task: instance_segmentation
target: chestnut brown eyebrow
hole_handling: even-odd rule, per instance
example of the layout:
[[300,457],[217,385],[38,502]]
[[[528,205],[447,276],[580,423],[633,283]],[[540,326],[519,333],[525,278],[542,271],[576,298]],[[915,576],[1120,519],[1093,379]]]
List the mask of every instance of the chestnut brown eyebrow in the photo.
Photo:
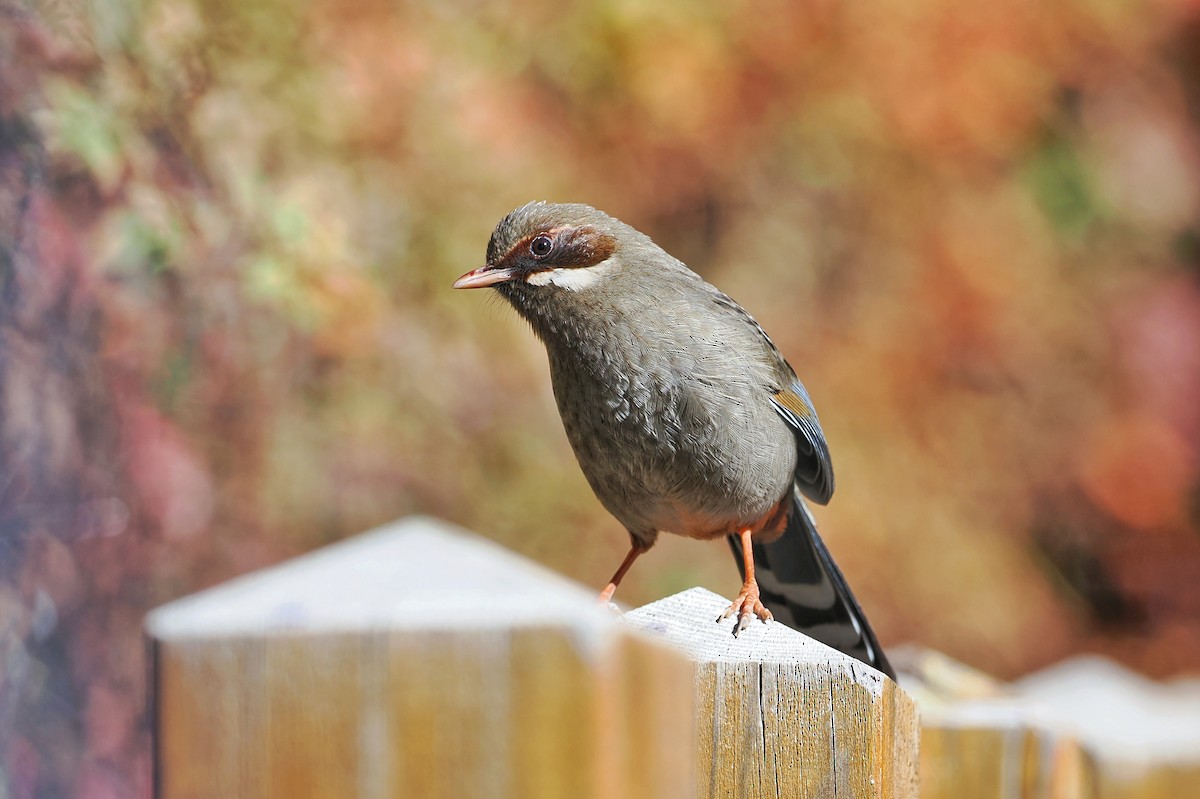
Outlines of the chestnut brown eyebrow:
[[544,263],[556,267],[579,268],[592,266],[602,262],[612,256],[616,249],[617,243],[615,237],[600,232],[589,226],[584,226],[568,232],[560,231],[555,239],[560,243],[559,249]]
[[601,233],[588,225],[577,228],[563,227],[539,231],[521,239],[499,260],[502,261],[527,255],[532,241],[539,236],[548,236],[556,241],[556,251],[546,260],[537,262],[536,272],[552,268],[583,268],[593,266],[604,261],[615,252],[617,244],[616,238],[608,234]]

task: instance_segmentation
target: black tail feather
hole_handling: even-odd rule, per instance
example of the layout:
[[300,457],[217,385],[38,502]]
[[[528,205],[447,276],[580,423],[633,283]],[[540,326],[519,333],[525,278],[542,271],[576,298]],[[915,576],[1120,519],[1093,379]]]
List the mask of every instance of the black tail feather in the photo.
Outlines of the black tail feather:
[[[815,523],[799,494],[794,493],[794,505],[789,515],[787,528],[780,538],[768,544],[753,543],[754,563],[762,601],[777,620],[875,668],[893,678],[895,674],[859,604],[818,533]],[[729,540],[740,570],[742,568],[742,553],[740,541],[732,535]]]

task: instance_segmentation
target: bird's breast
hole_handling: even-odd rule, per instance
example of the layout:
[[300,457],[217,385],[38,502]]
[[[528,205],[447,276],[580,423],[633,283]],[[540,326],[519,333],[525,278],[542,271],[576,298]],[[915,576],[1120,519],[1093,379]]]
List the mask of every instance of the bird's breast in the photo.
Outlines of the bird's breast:
[[699,537],[728,534],[734,525],[754,522],[772,509],[790,488],[795,462],[795,442],[768,403],[768,393],[744,375],[719,373],[714,364],[697,357],[693,343],[658,339],[649,342],[638,328],[613,325],[572,342],[547,343],[555,395],[569,441],[586,476],[601,502],[631,530],[662,530]]

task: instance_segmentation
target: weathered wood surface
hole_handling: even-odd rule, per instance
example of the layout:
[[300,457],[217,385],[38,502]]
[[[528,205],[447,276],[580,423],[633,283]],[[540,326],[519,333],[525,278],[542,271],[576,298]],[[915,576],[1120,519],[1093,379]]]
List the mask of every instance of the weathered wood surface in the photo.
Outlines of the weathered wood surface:
[[1161,685],[1099,658],[1080,658],[1057,665],[1014,684],[1003,684],[938,653],[917,649],[895,653],[894,661],[904,670],[901,681],[921,707],[923,729],[921,755],[922,799],[1170,799],[1200,797],[1200,681]]
[[935,652],[915,647],[893,650],[893,662],[901,672],[901,684],[920,705],[922,720],[921,765],[922,799],[1095,799],[1095,772],[1090,759],[1075,737],[1053,726],[1030,707],[1012,697],[1005,686],[993,678]]
[[922,799],[1097,799],[1097,786],[1094,762],[1075,737],[1053,728],[1022,704],[998,700],[978,700],[939,712],[921,708],[924,720],[921,747]]
[[687,652],[697,665],[697,796],[703,799],[778,799],[783,796],[798,799],[917,799],[919,723],[915,705],[893,681],[873,669],[780,624],[752,624],[737,639],[731,635],[732,621],[713,623],[729,601],[698,587],[627,613],[627,619],[637,627]]
[[1078,739],[1094,764],[1097,799],[1178,799],[1200,797],[1200,680],[1195,677],[1164,682],[1153,681],[1110,660],[1092,656],[1079,656],[1024,678],[1011,686],[1012,694],[1035,709],[1056,729],[1067,730]]
[[264,799],[387,798],[689,797],[692,778],[692,666],[684,656],[635,633],[595,603],[593,594],[483,540],[427,520],[412,520],[365,535],[165,606],[147,618],[155,665],[156,794],[163,799]]

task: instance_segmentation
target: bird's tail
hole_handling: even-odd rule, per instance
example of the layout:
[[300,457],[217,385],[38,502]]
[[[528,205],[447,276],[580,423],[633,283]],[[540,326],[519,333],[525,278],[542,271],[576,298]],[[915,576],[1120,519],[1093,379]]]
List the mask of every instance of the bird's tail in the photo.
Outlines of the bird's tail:
[[[753,543],[753,558],[762,601],[777,620],[873,667],[893,678],[895,674],[859,604],[818,533],[814,520],[799,493],[794,490],[792,507],[785,532],[778,539],[767,544]],[[740,569],[743,563],[740,541],[732,535],[729,540]]]

